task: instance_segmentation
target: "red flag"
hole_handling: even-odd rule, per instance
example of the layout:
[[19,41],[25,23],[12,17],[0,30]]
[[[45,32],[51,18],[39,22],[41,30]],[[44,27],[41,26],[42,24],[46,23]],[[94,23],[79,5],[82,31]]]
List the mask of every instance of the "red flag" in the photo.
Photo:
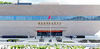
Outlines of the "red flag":
[[48,19],[51,19],[51,16],[49,16]]

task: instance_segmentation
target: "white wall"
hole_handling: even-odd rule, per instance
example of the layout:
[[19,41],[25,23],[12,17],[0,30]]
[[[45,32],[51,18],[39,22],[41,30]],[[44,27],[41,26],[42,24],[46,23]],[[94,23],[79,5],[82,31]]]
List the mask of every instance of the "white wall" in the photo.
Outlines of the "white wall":
[[100,6],[98,5],[0,5],[0,16],[99,16],[100,14]]
[[[38,25],[38,22],[40,21],[0,21],[0,35],[37,35],[37,30],[50,30],[50,25]],[[51,25],[51,30],[63,30],[63,35],[95,35],[93,34],[97,33],[100,29],[99,25],[100,27],[100,22],[98,21],[56,21],[59,22],[63,23],[60,25]]]
[[[0,5],[0,16],[100,16],[100,6],[98,5]],[[44,28],[43,27],[46,27],[47,30],[48,26],[45,25],[41,27],[42,26],[38,26],[37,23],[39,21],[34,22],[36,21],[15,21],[17,22],[13,21],[0,21],[0,35],[5,35],[5,34],[9,35],[13,34],[12,35],[16,34],[14,35],[20,35],[18,34],[23,35],[28,35],[29,32],[29,35],[36,35],[36,30],[39,30],[39,28],[42,29],[46,29]],[[83,34],[88,35],[93,35],[100,30],[100,22],[98,21],[84,21],[82,22],[78,21],[78,23],[73,21],[66,21],[61,23],[63,24],[61,25],[56,25],[58,26],[54,25],[53,27],[60,27],[56,29],[59,30],[64,30],[64,32],[65,34],[63,35],[76,35],[74,34],[79,35],[85,35]],[[53,28],[51,29],[55,29],[57,28]]]

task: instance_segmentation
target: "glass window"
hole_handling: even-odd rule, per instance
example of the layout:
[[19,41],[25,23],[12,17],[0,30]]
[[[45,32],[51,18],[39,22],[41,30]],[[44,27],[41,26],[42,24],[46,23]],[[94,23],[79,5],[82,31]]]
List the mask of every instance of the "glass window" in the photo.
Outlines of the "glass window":
[[[49,18],[49,16],[0,16],[0,20],[2,20],[2,21],[99,21],[100,20],[100,16],[52,16]],[[49,18],[49,19],[48,18]]]

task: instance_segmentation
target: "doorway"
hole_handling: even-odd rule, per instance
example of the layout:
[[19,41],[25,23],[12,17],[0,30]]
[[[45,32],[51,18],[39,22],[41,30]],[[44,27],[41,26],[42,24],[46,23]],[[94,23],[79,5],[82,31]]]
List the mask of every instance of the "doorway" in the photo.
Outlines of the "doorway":
[[62,30],[50,30],[52,31],[48,30],[38,30],[37,32],[37,36],[62,36]]

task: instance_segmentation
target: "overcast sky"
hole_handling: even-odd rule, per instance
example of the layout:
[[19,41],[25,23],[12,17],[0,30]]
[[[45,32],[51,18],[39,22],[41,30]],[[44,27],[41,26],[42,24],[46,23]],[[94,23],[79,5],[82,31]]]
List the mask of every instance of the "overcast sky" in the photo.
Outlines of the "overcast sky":
[[[31,2],[35,4],[35,3],[46,2],[57,2],[63,4],[97,4],[98,5],[99,4],[100,6],[100,0],[20,0],[20,2]],[[2,0],[0,1],[5,1],[14,2],[15,4],[16,0]]]

